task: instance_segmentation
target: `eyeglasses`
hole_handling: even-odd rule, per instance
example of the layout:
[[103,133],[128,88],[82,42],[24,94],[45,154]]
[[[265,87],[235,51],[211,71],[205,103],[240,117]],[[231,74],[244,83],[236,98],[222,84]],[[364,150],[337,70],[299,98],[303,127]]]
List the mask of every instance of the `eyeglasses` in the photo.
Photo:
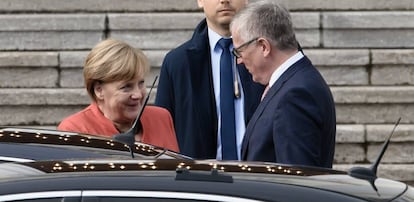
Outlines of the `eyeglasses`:
[[260,37],[256,37],[242,44],[238,47],[237,48],[233,48],[232,53],[236,58],[240,58],[241,56],[241,51],[240,49],[244,47],[249,45],[257,40]]

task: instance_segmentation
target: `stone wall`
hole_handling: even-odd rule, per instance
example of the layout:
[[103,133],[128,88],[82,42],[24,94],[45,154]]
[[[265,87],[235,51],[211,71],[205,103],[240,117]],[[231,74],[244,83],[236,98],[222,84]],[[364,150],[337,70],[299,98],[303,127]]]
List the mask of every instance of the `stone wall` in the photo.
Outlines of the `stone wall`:
[[[331,87],[336,104],[337,114],[337,143],[334,168],[345,169],[357,164],[366,166],[374,161],[382,143],[391,131],[394,123],[401,116],[401,123],[397,128],[390,145],[379,168],[379,175],[414,183],[414,39],[414,0],[391,1],[387,0],[294,0],[280,0],[292,11],[292,17],[298,38],[304,50],[321,72]],[[89,99],[83,89],[82,64],[89,50],[102,39],[111,37],[123,40],[144,50],[150,59],[152,68],[147,80],[148,86],[159,72],[161,63],[166,52],[189,38],[195,25],[204,17],[197,7],[196,0],[0,0],[0,126],[44,127],[53,129],[62,118],[81,109],[89,103]],[[150,102],[154,101],[154,92]]]

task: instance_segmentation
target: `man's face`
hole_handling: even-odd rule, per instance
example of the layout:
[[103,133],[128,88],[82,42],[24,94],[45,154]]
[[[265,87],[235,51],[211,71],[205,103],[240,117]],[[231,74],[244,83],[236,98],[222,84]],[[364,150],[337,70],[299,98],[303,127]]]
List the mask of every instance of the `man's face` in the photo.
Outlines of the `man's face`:
[[247,69],[252,75],[254,81],[265,85],[268,81],[265,80],[265,68],[263,63],[264,59],[263,54],[260,50],[260,46],[258,43],[258,38],[248,39],[247,41],[243,41],[240,36],[238,32],[232,30],[232,37],[234,48],[238,50],[240,57],[237,58],[237,64],[244,64]]
[[206,16],[207,22],[210,28],[216,31],[224,29],[227,30],[229,29],[229,25],[234,15],[240,10],[245,7],[249,0],[198,0],[198,6],[203,9]]

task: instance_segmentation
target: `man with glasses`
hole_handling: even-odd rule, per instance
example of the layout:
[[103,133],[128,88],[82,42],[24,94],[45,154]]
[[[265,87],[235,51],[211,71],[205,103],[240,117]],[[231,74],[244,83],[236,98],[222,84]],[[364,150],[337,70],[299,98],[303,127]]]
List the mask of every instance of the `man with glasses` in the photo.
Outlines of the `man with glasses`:
[[253,76],[253,80],[267,86],[268,90],[249,123],[247,127],[242,147],[242,160],[253,161],[262,161],[332,168],[335,146],[336,118],[334,101],[328,86],[318,71],[307,57],[303,55],[295,36],[290,15],[287,9],[271,1],[262,1],[250,4],[235,16],[230,27],[234,45],[233,53],[237,58],[238,63],[243,63]]
[[233,47],[230,34],[229,25],[233,16],[247,4],[247,0],[197,0],[199,7],[203,9],[206,18],[197,26],[191,39],[167,54],[162,65],[155,104],[169,110],[172,116],[181,153],[197,159],[216,159],[233,160],[240,159],[241,153],[241,146],[246,125],[250,119],[260,101],[264,86],[253,82],[251,76],[243,65],[237,65],[230,51]]
[[259,37],[256,37],[242,44],[237,48],[233,48],[232,53],[236,58],[236,59],[241,57],[241,49],[246,46],[247,46],[256,41]]

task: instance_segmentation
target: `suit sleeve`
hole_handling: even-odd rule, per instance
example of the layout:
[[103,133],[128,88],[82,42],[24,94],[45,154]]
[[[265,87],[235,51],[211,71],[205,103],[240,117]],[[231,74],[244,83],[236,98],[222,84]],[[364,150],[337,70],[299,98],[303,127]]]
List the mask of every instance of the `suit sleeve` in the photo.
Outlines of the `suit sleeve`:
[[273,139],[275,146],[275,155],[279,163],[312,165],[316,166],[320,165],[321,139],[323,137],[321,129],[322,120],[321,116],[321,112],[318,108],[318,104],[313,95],[305,89],[301,88],[297,88],[289,91],[281,100],[280,105],[277,109],[276,116],[273,123]]
[[155,101],[155,105],[162,107],[168,110],[170,113],[173,119],[174,119],[175,115],[174,102],[174,94],[173,83],[170,70],[171,70],[169,63],[168,55],[167,55],[163,62],[160,73],[159,81],[157,89],[156,99]]

